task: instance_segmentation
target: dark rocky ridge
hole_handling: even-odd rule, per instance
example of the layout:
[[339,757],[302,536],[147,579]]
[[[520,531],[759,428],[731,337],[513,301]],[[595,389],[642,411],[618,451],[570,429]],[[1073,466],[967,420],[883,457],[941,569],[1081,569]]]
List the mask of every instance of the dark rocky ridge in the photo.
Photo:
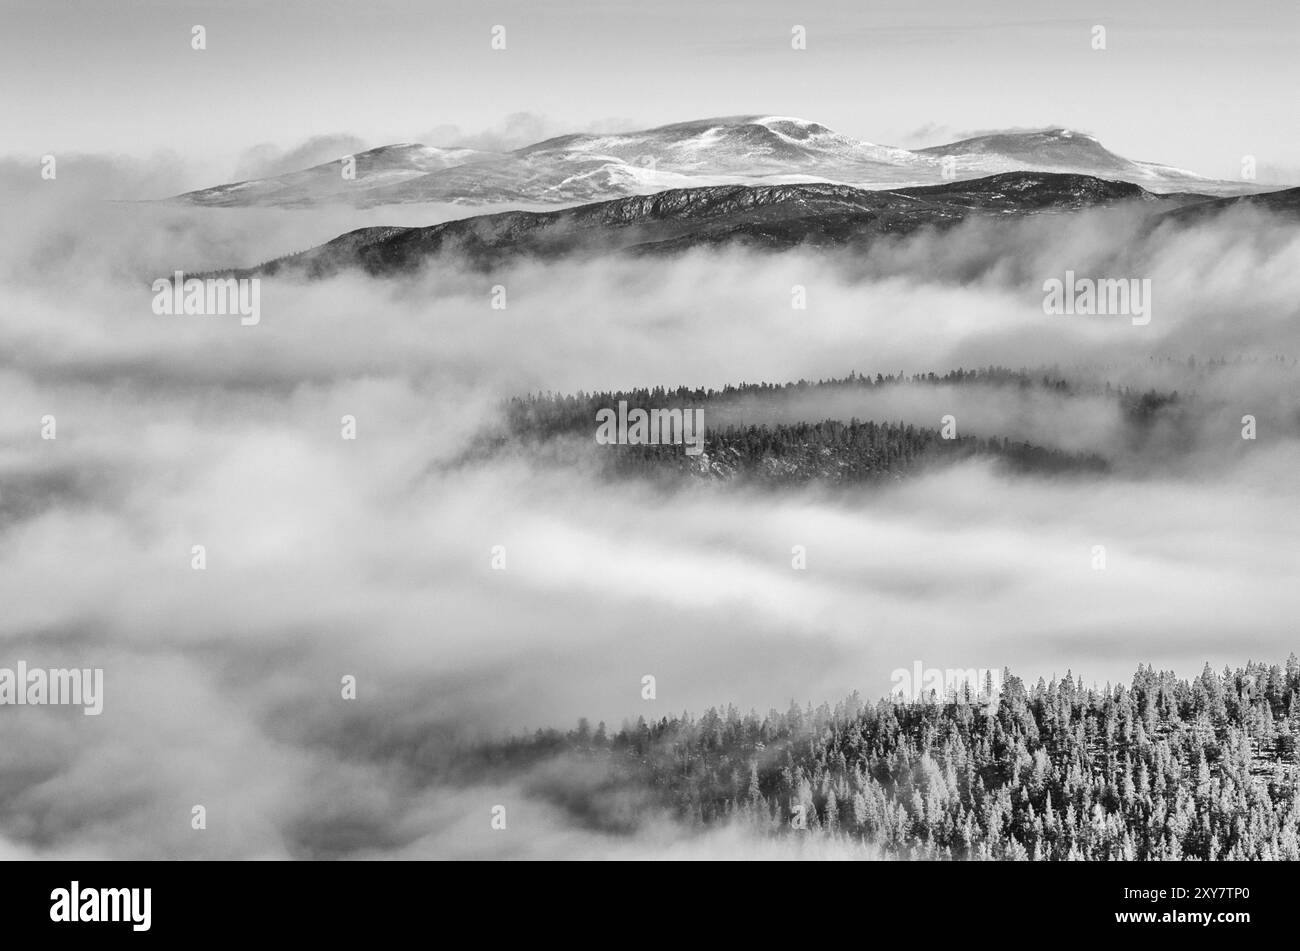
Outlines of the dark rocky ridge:
[[1132,184],[1073,174],[1010,172],[981,179],[880,191],[823,183],[752,186],[733,185],[673,190],[594,203],[551,212],[509,212],[478,216],[425,227],[372,227],[350,232],[310,250],[234,273],[238,276],[292,276],[316,279],[354,268],[379,276],[411,272],[438,255],[453,255],[485,270],[524,255],[544,259],[575,255],[672,253],[700,247],[732,247],[778,251],[801,246],[863,248],[880,237],[908,235],[922,228],[947,228],[973,217],[1014,219],[1036,214],[1066,214],[1085,209],[1141,202],[1157,222],[1193,223],[1205,215],[1243,204],[1300,217],[1300,189],[1225,200],[1197,194],[1157,195]]
[[241,276],[283,274],[314,278],[357,267],[377,276],[412,270],[434,255],[456,254],[479,266],[490,267],[522,254],[546,258],[577,254],[672,252],[695,247],[729,245],[778,250],[804,245],[814,247],[855,245],[883,235],[904,235],[925,226],[948,227],[972,216],[1059,212],[1137,200],[1175,206],[1185,199],[1156,196],[1135,185],[1075,175],[1019,172],[945,185],[876,191],[831,184],[727,186],[669,190],[652,195],[626,197],[552,212],[510,212],[472,217],[421,228],[375,227],[350,232],[316,248],[237,273]]

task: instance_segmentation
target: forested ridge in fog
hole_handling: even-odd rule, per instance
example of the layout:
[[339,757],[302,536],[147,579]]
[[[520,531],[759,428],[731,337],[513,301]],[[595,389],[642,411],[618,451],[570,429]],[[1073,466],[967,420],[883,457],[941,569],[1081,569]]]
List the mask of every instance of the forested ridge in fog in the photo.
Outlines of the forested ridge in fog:
[[997,696],[927,696],[918,702],[864,702],[857,693],[837,704],[742,715],[734,708],[624,723],[616,733],[583,720],[573,731],[538,730],[534,735],[460,750],[451,772],[464,780],[496,771],[525,772],[543,761],[577,758],[604,770],[586,789],[537,769],[531,793],[550,800],[576,822],[610,833],[634,833],[657,806],[697,831],[729,822],[766,836],[827,836],[889,858],[1091,860],[1300,859],[1300,794],[1296,744],[1300,728],[1300,663],[1293,652],[1284,666],[1256,663],[1216,673],[1208,666],[1191,681],[1139,666],[1131,684],[1088,688],[1071,674],[1027,687],[1007,670]]
[[[993,366],[935,374],[851,374],[840,378],[783,383],[743,383],[720,388],[661,386],[568,395],[540,393],[510,399],[505,407],[505,429],[484,436],[472,447],[471,458],[522,446],[537,457],[590,456],[592,431],[599,411],[624,404],[641,409],[703,409],[706,432],[701,455],[684,454],[680,445],[622,445],[597,457],[606,471],[622,476],[689,477],[770,485],[821,483],[854,484],[902,477],[926,466],[976,457],[991,458],[1010,471],[1041,474],[1102,473],[1110,468],[1107,459],[1097,451],[1073,452],[1035,444],[1015,434],[957,434],[955,423],[945,436],[938,416],[930,427],[900,420],[831,413],[854,395],[905,387],[967,387],[1099,400],[1111,406],[1135,446],[1157,419],[1177,427],[1188,401],[1171,392],[1068,379],[1056,369],[1034,371]],[[808,406],[826,406],[826,415],[809,414]]]

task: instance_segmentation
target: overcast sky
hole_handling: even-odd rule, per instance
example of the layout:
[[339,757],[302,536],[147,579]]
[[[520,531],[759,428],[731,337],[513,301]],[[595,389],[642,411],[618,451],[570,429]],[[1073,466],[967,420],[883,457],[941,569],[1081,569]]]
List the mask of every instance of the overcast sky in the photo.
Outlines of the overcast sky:
[[[859,0],[629,3],[624,0],[437,0],[277,0],[276,4],[246,0],[98,2],[7,0],[0,49],[2,152],[108,151],[143,155],[170,148],[185,156],[231,154],[268,142],[287,149],[314,135],[351,133],[374,145],[498,127],[513,113],[544,115],[538,130],[651,125],[713,115],[764,113],[810,118],[867,141],[912,146],[940,144],[974,130],[1059,124],[1093,133],[1119,154],[1235,179],[1243,154],[1254,154],[1261,166],[1300,167],[1300,129],[1294,119],[1300,95],[1300,4],[1292,0],[1239,0],[1229,7],[1209,0],[1145,0],[1141,4],[1052,0]],[[490,50],[491,27],[506,25],[507,50]],[[207,27],[207,50],[190,49],[192,25]],[[791,27],[807,27],[807,50],[791,50]],[[1106,26],[1107,50],[1092,50],[1092,26]]]

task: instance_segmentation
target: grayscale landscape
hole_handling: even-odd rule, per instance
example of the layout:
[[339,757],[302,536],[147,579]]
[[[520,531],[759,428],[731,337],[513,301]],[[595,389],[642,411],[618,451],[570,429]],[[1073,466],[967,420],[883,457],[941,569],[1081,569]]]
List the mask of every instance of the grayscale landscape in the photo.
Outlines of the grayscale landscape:
[[[0,40],[16,95],[0,114],[16,135],[0,156],[0,858],[1300,860],[1300,364],[1300,144],[1294,124],[1295,13],[1284,3],[1250,0],[1209,59],[1165,39],[1176,4],[1110,18],[1052,1],[1039,13],[843,9],[792,38],[800,17],[764,1],[744,25],[681,5],[629,14],[643,45],[628,46],[574,2],[552,11],[573,33],[521,5],[490,13],[456,2],[431,49],[412,38],[428,14],[402,1],[378,18],[309,24],[274,66],[232,47],[258,13],[240,0],[216,11],[128,12],[111,29],[118,55],[155,56],[157,76],[122,60],[62,112],[21,71],[34,53]],[[70,24],[22,2],[27,47],[68,66],[67,34],[91,66],[101,63],[94,16]],[[36,696],[3,671],[102,670],[102,711]],[[1198,2],[1185,31],[1208,37],[1211,8]]]

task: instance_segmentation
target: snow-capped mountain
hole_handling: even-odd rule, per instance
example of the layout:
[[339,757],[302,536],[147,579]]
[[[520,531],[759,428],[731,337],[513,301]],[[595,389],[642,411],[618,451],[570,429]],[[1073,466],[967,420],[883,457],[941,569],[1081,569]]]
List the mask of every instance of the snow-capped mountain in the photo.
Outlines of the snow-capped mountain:
[[570,135],[548,140],[519,150],[519,155],[568,161],[583,158],[606,161],[613,160],[641,167],[694,175],[755,175],[802,173],[841,169],[858,176],[889,173],[896,169],[927,165],[928,161],[907,150],[875,145],[848,137],[819,124],[795,118],[742,116],[691,121],[638,132],[609,135]]
[[917,154],[937,158],[942,162],[948,156],[958,179],[1015,170],[1046,170],[1079,173],[1131,182],[1159,191],[1190,189],[1215,192],[1223,189],[1213,187],[1234,184],[1217,182],[1178,168],[1126,159],[1108,150],[1095,137],[1061,127],[1041,130],[993,133],[936,147],[919,150]]
[[864,142],[804,119],[775,116],[741,116],[690,121],[624,134],[569,134],[503,153],[409,145],[388,146],[355,155],[355,179],[343,177],[344,159],[275,178],[219,186],[181,195],[178,199],[195,204],[227,206],[265,205],[290,206],[339,201],[365,207],[398,203],[431,202],[474,204],[572,204],[684,188],[737,184],[786,184],[827,182],[863,188],[894,188],[976,178],[1013,170],[1083,174],[1138,184],[1151,191],[1229,194],[1251,190],[1239,183],[1213,181],[1179,169],[1125,159],[1104,148],[1093,136],[1064,129],[1004,132],[914,151]]
[[278,177],[227,184],[184,194],[181,198],[192,203],[219,206],[265,205],[290,206],[332,201],[357,203],[361,205],[386,204],[387,200],[371,201],[366,197],[371,191],[395,188],[433,172],[458,167],[466,167],[500,158],[500,154],[464,148],[440,148],[417,144],[393,144],[353,155],[355,178],[344,178],[344,158]]

